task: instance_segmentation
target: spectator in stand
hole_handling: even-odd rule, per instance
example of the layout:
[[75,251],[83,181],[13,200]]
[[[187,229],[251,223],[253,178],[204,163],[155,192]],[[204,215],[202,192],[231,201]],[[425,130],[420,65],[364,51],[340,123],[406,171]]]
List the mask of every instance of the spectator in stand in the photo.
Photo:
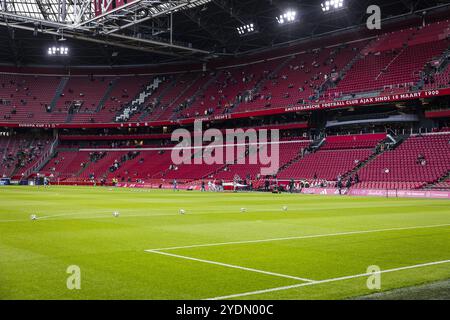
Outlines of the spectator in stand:
[[206,191],[205,186],[205,182],[206,181],[202,180],[201,185],[201,192],[205,192]]
[[337,187],[340,195],[342,194],[341,191],[343,184],[342,185],[342,181],[340,178],[337,182]]
[[294,189],[295,182],[293,178],[291,178],[289,184],[289,192],[292,193],[293,193]]
[[423,154],[419,154],[417,158],[416,163],[421,165],[424,166],[426,165],[426,160],[424,155]]
[[269,181],[267,177],[266,176],[264,183],[264,191],[269,191],[270,182]]
[[352,185],[353,180],[352,176],[350,176],[347,181],[346,187],[347,187],[348,190]]

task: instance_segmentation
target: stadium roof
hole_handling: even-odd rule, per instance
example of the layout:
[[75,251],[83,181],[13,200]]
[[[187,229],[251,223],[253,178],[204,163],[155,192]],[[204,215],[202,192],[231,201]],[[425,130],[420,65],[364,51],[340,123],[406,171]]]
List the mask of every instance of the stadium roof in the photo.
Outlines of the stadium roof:
[[[6,11],[20,15],[39,19],[43,19],[47,18],[51,20],[56,21],[58,1],[56,0],[45,1],[33,0],[5,0],[6,7]],[[45,3],[47,5],[42,5]]]
[[[450,6],[448,0],[344,0],[344,9],[334,12],[324,13],[319,0],[286,1],[282,0],[172,0],[161,1],[149,0],[135,0],[100,15],[96,15],[94,1],[90,0],[0,0],[0,40],[3,45],[0,48],[0,63],[23,65],[112,65],[168,63],[180,61],[204,61],[212,57],[233,55],[260,50],[298,39],[311,37],[363,24],[367,16],[366,10],[369,5],[376,4],[381,7],[383,19],[394,16],[420,14],[429,7]],[[46,57],[47,47],[66,39],[64,45],[68,45],[71,54],[67,57]],[[287,10],[296,10],[298,19],[294,24],[280,25],[276,18]],[[254,32],[242,35],[236,29],[251,23],[255,25]],[[105,7],[112,5],[112,0],[102,0]]]
[[[61,21],[61,13],[64,11],[65,21],[74,24],[91,19],[95,16],[95,1],[89,0],[68,1],[54,0],[2,0],[6,12],[28,17],[56,22]],[[175,1],[135,0],[135,3],[147,7],[152,14],[160,13],[178,6],[172,11],[175,12],[190,9],[210,2],[212,0],[181,0]],[[82,9],[86,10],[81,15],[78,11]],[[104,0],[106,6],[110,0]],[[65,10],[60,10],[61,6],[65,6]]]

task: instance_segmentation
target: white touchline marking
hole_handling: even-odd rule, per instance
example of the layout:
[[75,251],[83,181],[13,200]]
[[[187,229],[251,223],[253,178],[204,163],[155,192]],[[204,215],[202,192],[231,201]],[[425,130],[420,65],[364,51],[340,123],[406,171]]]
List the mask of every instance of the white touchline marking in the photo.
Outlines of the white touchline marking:
[[83,214],[79,212],[75,212],[77,213],[68,213],[52,215],[45,216],[39,217],[38,215],[37,220],[49,219],[57,217],[62,217],[78,215]]
[[[287,286],[266,289],[242,293],[216,297],[205,299],[203,300],[221,300],[242,297],[246,296],[257,295],[267,293],[292,289],[307,286],[340,281],[357,278],[368,276],[372,275],[374,273],[364,273],[361,274],[346,276],[335,278],[328,279],[315,281],[311,282],[298,284]],[[382,270],[378,273],[387,273],[399,271],[416,268],[424,267],[441,264],[450,263],[450,260],[442,260],[444,261],[439,261],[408,266],[398,268]]]
[[314,280],[288,275],[277,273],[261,270],[234,265],[213,261],[201,259],[196,258],[187,256],[179,255],[153,250],[146,250],[146,252],[158,254],[178,258],[195,261],[205,263],[217,265],[225,267],[233,268],[242,270],[264,274],[274,276],[286,278],[297,280],[305,282],[314,282]]
[[[62,219],[52,219],[54,218],[72,216],[78,215],[82,215],[84,213],[76,212],[70,212],[72,213],[57,214],[53,215],[41,216],[37,216],[37,220],[57,220],[62,221]],[[4,220],[0,220],[0,223],[7,222],[22,222],[30,220],[28,219],[23,218],[25,219]],[[99,214],[104,214],[101,216],[95,216],[96,219],[97,218],[104,218],[106,214],[110,212],[105,211],[103,212],[96,212]],[[83,217],[86,219],[92,218],[93,219],[94,217]],[[73,218],[78,220],[84,218]]]
[[[120,218],[136,218],[141,217],[146,218],[166,216],[180,216],[180,213],[166,214],[131,214],[123,213]],[[109,212],[110,213],[114,211],[108,212],[98,213],[103,215],[89,216],[83,216],[71,218],[71,220],[86,220],[97,219],[110,218]],[[49,216],[37,217],[37,220],[47,220],[64,221],[64,219],[52,219],[55,217],[57,218],[62,217],[80,215],[84,213],[71,213],[69,214],[61,214],[53,215]],[[22,222],[30,220],[28,219],[16,219],[14,220],[0,220],[0,223],[5,222]],[[206,215],[211,213],[208,212],[201,213],[189,214],[189,216]]]
[[[163,214],[165,213],[157,214],[132,214],[122,213],[121,218],[140,218],[138,217],[146,218],[159,217],[163,217],[180,216],[180,214],[179,213],[175,213]],[[106,218],[110,218],[110,216],[108,215],[101,215],[96,216],[86,216],[88,217],[81,216],[76,218],[72,218],[75,220],[96,219]],[[189,213],[188,216],[192,216],[207,215],[211,214],[209,210],[208,212],[196,213]],[[239,212],[240,213],[227,213],[230,214],[243,214]],[[112,211],[110,212],[104,212],[107,213],[112,213]],[[62,215],[57,215],[60,216],[64,216]],[[0,222],[2,222],[1,219]]]
[[22,222],[30,220],[28,219],[17,219],[15,220],[0,220],[0,224],[2,222]]
[[[123,213],[120,218],[136,218],[140,217],[147,218],[167,216],[180,216],[180,213],[175,213],[163,214],[165,213],[157,214],[131,214]],[[103,215],[87,216],[83,216],[72,218],[70,219],[74,220],[83,220],[94,219],[111,218],[108,214],[113,212],[113,208],[112,211],[96,212]],[[53,219],[54,217],[58,218],[68,216],[83,215],[82,211],[75,213],[70,213],[60,214],[48,216],[38,217],[37,220],[56,220],[61,221],[64,219]],[[210,215],[212,211],[220,211],[220,209],[210,209],[206,212],[189,213],[188,216]],[[0,223],[7,222],[21,222],[30,220],[28,219],[15,219],[13,220],[0,220]],[[258,209],[257,212],[273,212],[273,209]],[[229,212],[225,214],[229,214],[238,215],[236,214],[243,215],[240,211],[236,212]]]
[[437,225],[416,226],[406,227],[391,228],[381,229],[367,230],[357,231],[341,232],[337,233],[321,234],[289,237],[277,238],[262,239],[256,240],[249,240],[215,243],[181,246],[161,248],[149,249],[146,251],[161,251],[192,248],[204,247],[221,246],[237,244],[260,243],[264,242],[281,241],[301,239],[317,238],[324,237],[329,237],[347,235],[371,233],[393,231],[408,230],[429,228],[433,228],[450,226],[450,224],[441,224]]

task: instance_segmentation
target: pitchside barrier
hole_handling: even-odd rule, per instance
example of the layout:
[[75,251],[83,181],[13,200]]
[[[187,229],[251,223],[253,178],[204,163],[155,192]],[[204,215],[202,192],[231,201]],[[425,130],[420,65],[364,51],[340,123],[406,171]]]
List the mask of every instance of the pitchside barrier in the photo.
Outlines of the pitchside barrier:
[[11,180],[8,178],[1,178],[0,181],[0,186],[9,185],[11,184]]
[[[389,190],[377,189],[350,189],[350,190],[343,188],[341,191],[341,195],[354,196],[383,197],[413,198],[450,199],[450,191],[441,191],[419,190],[405,190],[393,189]],[[174,187],[170,184],[165,183],[161,186],[158,184],[149,184],[145,183],[141,184],[131,183],[118,183],[116,187],[131,188],[140,188],[163,189],[170,189]],[[334,188],[303,188],[300,194],[330,195],[339,195],[339,190]],[[179,185],[178,188],[183,190],[200,190],[200,186],[197,184],[187,185]]]
[[[343,188],[340,195],[355,196],[381,197],[392,198],[419,198],[442,199],[450,199],[450,191],[420,190],[383,189],[349,189]],[[126,188],[155,189],[173,189],[173,184],[166,182],[140,183],[125,183],[119,182],[115,187]],[[329,195],[339,195],[339,190],[335,188],[303,188],[300,193],[302,194]],[[56,185],[75,186],[100,186],[100,183],[95,184],[94,182],[88,181],[71,182],[65,181],[55,183]],[[196,183],[179,183],[177,188],[181,190],[201,190],[200,182],[196,180]],[[107,183],[104,186],[112,187],[112,183]],[[230,188],[232,191],[234,188]]]
[[[341,195],[360,196],[392,197],[407,198],[419,198],[450,199],[450,191],[442,191],[420,190],[411,190],[389,189],[353,189],[347,190],[349,189],[341,189]],[[339,195],[338,189],[332,188],[304,188],[300,193],[307,194],[334,195]]]

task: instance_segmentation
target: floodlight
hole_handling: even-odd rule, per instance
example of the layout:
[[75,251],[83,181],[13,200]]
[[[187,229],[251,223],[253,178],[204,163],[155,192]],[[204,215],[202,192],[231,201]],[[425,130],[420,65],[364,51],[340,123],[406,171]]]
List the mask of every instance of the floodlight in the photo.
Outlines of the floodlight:
[[243,36],[244,35],[256,32],[256,27],[254,23],[248,23],[250,24],[243,25],[239,27],[236,28],[239,35]]
[[68,47],[62,46],[57,47],[55,46],[51,46],[53,47],[49,47],[47,51],[48,55],[53,55],[64,56],[68,55]]
[[289,10],[277,17],[276,18],[279,24],[283,24],[295,22],[295,20],[296,22],[297,12],[293,10]]
[[342,9],[344,6],[344,0],[328,0],[322,3],[321,4],[322,11],[325,12],[334,11]]

